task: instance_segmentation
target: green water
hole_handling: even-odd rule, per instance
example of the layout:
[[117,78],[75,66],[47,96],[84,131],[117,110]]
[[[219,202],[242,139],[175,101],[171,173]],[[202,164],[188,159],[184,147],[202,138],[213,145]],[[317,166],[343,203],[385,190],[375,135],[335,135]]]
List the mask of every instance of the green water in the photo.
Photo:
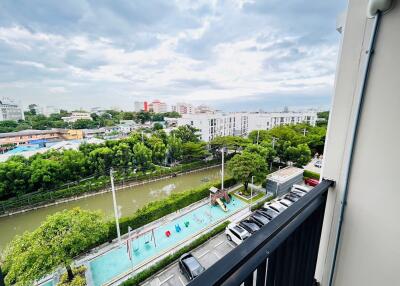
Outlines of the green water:
[[[117,203],[121,217],[131,214],[139,208],[150,202],[167,196],[172,193],[179,192],[194,188],[206,183],[206,180],[217,180],[220,176],[220,168],[216,167],[207,170],[196,172],[138,186],[117,191]],[[0,218],[0,251],[4,248],[7,243],[11,241],[14,236],[22,233],[27,230],[32,230],[38,227],[47,215],[66,209],[77,207],[88,210],[102,210],[106,216],[110,218],[113,216],[113,205],[111,192],[109,192],[69,202],[63,203],[7,217]]]

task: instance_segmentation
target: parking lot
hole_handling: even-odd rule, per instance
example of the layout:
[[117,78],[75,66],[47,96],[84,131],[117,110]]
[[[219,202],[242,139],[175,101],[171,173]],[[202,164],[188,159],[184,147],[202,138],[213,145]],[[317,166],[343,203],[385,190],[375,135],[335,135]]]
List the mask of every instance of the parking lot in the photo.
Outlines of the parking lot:
[[[233,243],[228,241],[227,240],[224,233],[221,233],[195,250],[191,252],[199,261],[206,269],[216,262],[235,247]],[[186,285],[187,283],[186,279],[179,271],[178,263],[174,263],[174,264],[164,270],[147,281],[144,285],[149,286],[169,285],[173,286]]]

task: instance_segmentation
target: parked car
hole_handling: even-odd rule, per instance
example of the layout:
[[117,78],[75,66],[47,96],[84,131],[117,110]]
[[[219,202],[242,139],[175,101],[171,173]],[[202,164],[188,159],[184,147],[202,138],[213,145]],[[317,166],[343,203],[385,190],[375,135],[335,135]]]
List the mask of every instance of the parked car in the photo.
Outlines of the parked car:
[[247,219],[240,222],[239,225],[245,229],[250,233],[253,234],[260,229],[260,228],[257,223],[256,223],[253,221]]
[[278,212],[279,213],[283,212],[287,207],[283,205],[278,202],[272,202],[274,203],[269,203],[265,205],[264,206],[264,207],[268,207]]
[[306,184],[311,186],[314,187],[319,184],[319,181],[315,179],[310,178],[306,178],[308,179],[305,179],[305,182]]
[[303,197],[306,193],[296,189],[292,189],[290,192],[290,194],[298,196],[299,198]]
[[260,213],[265,216],[271,220],[274,218],[278,215],[279,215],[279,212],[276,211],[268,207],[264,207],[260,210],[259,211]]
[[226,227],[225,232],[226,236],[229,241],[233,241],[236,245],[242,244],[241,243],[250,236],[250,234],[247,230],[240,226],[234,223],[231,223]]
[[192,280],[198,276],[203,272],[205,271],[205,269],[193,255],[189,253],[186,253],[181,256],[179,260],[179,266],[180,272],[184,275],[187,280]]
[[307,193],[309,192],[310,188],[306,186],[302,185],[294,184],[292,188],[293,190],[293,187],[296,191],[297,190]]
[[293,203],[300,199],[300,196],[296,195],[292,193],[289,193],[285,195],[284,198],[285,199],[291,201]]
[[322,161],[318,160],[314,163],[314,166],[318,168],[322,168]]
[[270,220],[265,216],[264,216],[257,211],[256,211],[250,215],[250,219],[254,221],[261,227],[267,224]]
[[284,198],[282,200],[281,198],[278,202],[286,207],[288,207],[292,205],[293,203],[293,202]]

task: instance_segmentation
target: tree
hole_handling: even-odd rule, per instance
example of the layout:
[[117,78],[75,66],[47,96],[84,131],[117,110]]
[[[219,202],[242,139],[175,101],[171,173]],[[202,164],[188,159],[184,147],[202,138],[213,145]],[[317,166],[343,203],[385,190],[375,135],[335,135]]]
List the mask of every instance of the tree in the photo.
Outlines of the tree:
[[246,191],[247,191],[249,182],[250,182],[253,175],[257,179],[261,179],[267,175],[267,171],[265,159],[259,155],[254,153],[244,152],[242,154],[238,154],[233,157],[227,164],[229,173],[237,180],[243,183]]
[[199,139],[200,135],[198,133],[199,130],[189,125],[183,125],[185,126],[180,126],[172,131],[171,130],[171,135],[175,136],[177,138],[181,139],[182,143],[193,142],[198,142],[201,140]]
[[32,232],[26,232],[21,236],[17,236],[7,247],[4,254],[4,261],[3,268],[5,275],[5,280],[8,285],[33,285],[35,281],[54,271],[60,266],[66,267],[68,275],[68,280],[71,282],[74,276],[70,266],[75,256],[79,255],[90,247],[103,240],[108,233],[108,228],[102,216],[97,212],[84,211],[78,208],[70,210],[66,210],[59,212],[47,217],[40,227]]
[[142,124],[151,120],[151,116],[149,112],[141,111],[137,113],[136,112],[135,120],[136,122],[140,122]]
[[96,127],[96,122],[92,120],[86,119],[79,119],[71,125],[75,129],[88,129]]
[[144,170],[148,169],[151,165],[152,159],[152,151],[148,148],[142,143],[141,142],[136,144],[133,148],[133,156],[135,164],[136,167],[140,170]]
[[222,147],[226,147],[230,150],[234,150],[236,152],[235,153],[241,149],[245,148],[251,142],[248,139],[236,136],[220,136],[222,137],[217,137],[212,140],[211,140],[210,144],[211,148],[215,151],[221,149]]
[[89,153],[89,158],[95,172],[101,175],[105,175],[110,167],[111,167],[113,158],[113,152],[110,148],[106,147],[101,147],[95,149]]
[[300,144],[296,147],[290,146],[286,149],[286,157],[288,161],[294,162],[296,166],[301,167],[307,164],[311,159],[311,153],[310,149],[307,144]]
[[29,192],[31,189],[29,184],[29,180],[31,176],[31,172],[28,164],[28,160],[21,156],[14,156],[6,162],[0,164],[0,199],[5,199],[21,194],[25,192]]
[[175,162],[181,158],[182,154],[182,140],[179,138],[174,137],[176,136],[169,136],[168,141],[168,156],[171,163],[174,162]]
[[113,165],[118,167],[127,168],[132,166],[133,157],[133,153],[131,148],[130,147],[127,143],[120,142],[120,144],[115,145],[113,148],[114,156],[113,161]]
[[270,140],[271,138],[271,136],[267,130],[254,130],[249,133],[248,137],[255,145],[257,142],[257,137],[258,139],[258,143],[259,143],[266,140]]
[[163,129],[163,125],[161,123],[157,122],[155,124],[154,122],[153,129],[154,131]]
[[148,139],[148,143],[149,147],[152,151],[152,158],[154,163],[159,164],[163,163],[166,157],[167,148],[162,140],[162,139],[159,138],[153,135]]
[[182,156],[184,161],[190,161],[203,159],[210,155],[210,154],[206,148],[206,143],[204,142],[187,142],[182,144]]

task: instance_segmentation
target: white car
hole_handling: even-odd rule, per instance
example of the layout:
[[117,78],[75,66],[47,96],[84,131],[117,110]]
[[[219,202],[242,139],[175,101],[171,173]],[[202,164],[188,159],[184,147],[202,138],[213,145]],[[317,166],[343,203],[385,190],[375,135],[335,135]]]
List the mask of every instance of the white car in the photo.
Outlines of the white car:
[[294,184],[292,188],[292,190],[297,190],[307,193],[309,192],[310,188],[302,185]]
[[226,228],[225,231],[226,236],[228,240],[233,242],[237,245],[241,244],[242,242],[250,236],[250,233],[246,230],[240,226],[234,223],[230,223]]
[[272,209],[278,212],[279,213],[283,212],[287,207],[282,204],[278,202],[268,203],[268,202],[264,204],[264,208],[268,208],[267,207]]
[[287,199],[283,198],[284,199],[280,199],[279,202],[279,203],[287,207],[291,206],[293,203],[293,202]]
[[314,163],[314,166],[318,168],[322,168],[322,161],[318,160]]

